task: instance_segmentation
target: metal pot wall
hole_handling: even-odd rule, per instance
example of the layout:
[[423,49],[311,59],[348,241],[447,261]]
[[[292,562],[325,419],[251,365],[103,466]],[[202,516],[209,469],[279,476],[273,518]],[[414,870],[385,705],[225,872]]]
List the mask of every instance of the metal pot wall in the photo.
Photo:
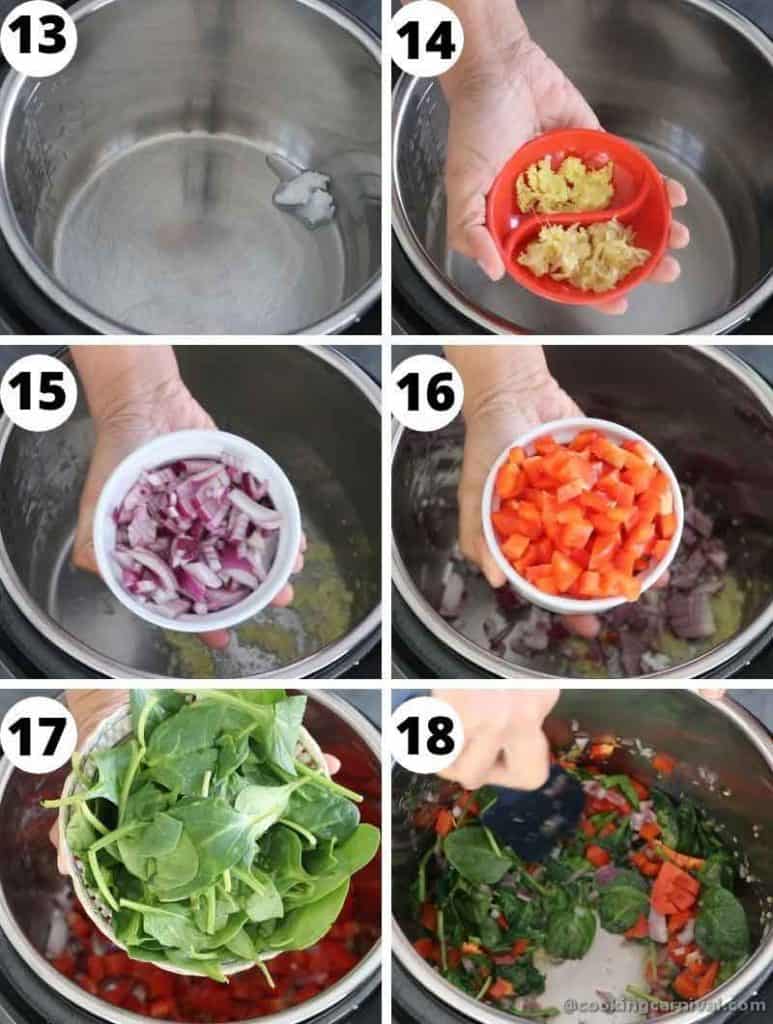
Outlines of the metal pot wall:
[[115,601],[98,578],[73,568],[69,563],[79,498],[93,446],[92,426],[82,397],[71,419],[60,429],[40,435],[15,429],[7,419],[0,420],[0,596],[0,624],[8,641],[41,675],[75,679],[85,671],[116,677],[298,678],[340,672],[376,642],[380,623],[380,392],[376,385],[342,354],[316,346],[180,346],[176,351],[184,381],[221,428],[244,436],[269,451],[284,468],[296,490],[309,543],[304,571],[296,580],[296,601],[290,609],[270,609],[234,631],[227,651],[213,655],[196,637],[157,629],[134,616]]
[[[0,978],[4,983],[0,989],[0,1019],[16,1021],[39,1019],[76,1024],[98,1020],[122,1024],[145,1024],[151,1018],[132,1013],[89,994],[54,968],[44,956],[53,914],[69,887],[57,870],[55,853],[48,837],[52,813],[40,810],[39,800],[59,793],[68,769],[42,776],[18,772],[6,759],[0,760],[0,828],[3,838],[3,855],[0,865]],[[274,1024],[300,1024],[308,1021],[329,1024],[354,1011],[379,983],[381,948],[378,942],[343,979],[316,997],[291,1009],[259,1019]],[[350,745],[368,759],[376,776],[380,775],[380,735],[369,721],[344,700],[328,693],[309,693],[305,724],[321,744]]]
[[773,223],[769,187],[773,176],[773,131],[766,103],[773,87],[773,42],[753,24],[717,0],[650,0],[645,9],[635,0],[524,0],[520,8],[536,41],[565,70],[591,103],[605,128],[639,142],[664,173],[685,183],[690,205],[678,215],[691,228],[693,243],[680,257],[684,271],[678,284],[666,289],[646,284],[632,296],[629,313],[613,322],[589,310],[543,302],[508,279],[497,284],[488,281],[474,262],[446,251],[444,171],[448,112],[437,81],[401,78],[393,97],[393,221],[398,243],[394,259],[395,290],[439,332],[474,333],[481,328],[496,333],[594,334],[727,333],[740,325],[773,296]]
[[[657,779],[648,760],[632,748],[622,748],[615,756],[614,771],[633,772],[645,782],[655,783],[675,797],[685,790],[736,837],[739,849],[748,856],[754,883],[743,882],[737,892],[747,911],[755,951],[737,975],[713,992],[700,1008],[673,1012],[657,1019],[665,1024],[695,1024],[728,1019],[727,1013],[714,1014],[715,1008],[732,1006],[734,1010],[752,993],[757,992],[773,970],[773,930],[770,923],[770,901],[773,896],[773,869],[769,847],[773,816],[770,793],[773,782],[773,752],[769,736],[752,717],[729,700],[709,701],[690,691],[600,690],[563,690],[560,701],[546,722],[546,730],[554,745],[561,748],[571,740],[573,722],[592,737],[639,738],[645,748],[674,751],[683,758],[671,779]],[[394,1001],[415,1019],[434,1020],[447,1007],[453,1009],[453,1019],[472,1019],[483,1024],[494,1024],[514,1018],[472,999],[445,981],[417,955],[410,943],[416,926],[408,911],[406,900],[421,851],[420,842],[401,808],[401,796],[416,777],[398,768],[393,775],[393,831],[392,874],[394,915],[393,942],[398,965],[393,988]]]
[[[760,580],[746,594],[739,628],[729,637],[672,667],[649,673],[647,678],[678,678],[725,674],[749,660],[771,636],[773,623],[773,391],[751,368],[730,353],[713,347],[661,346],[553,346],[545,350],[554,375],[587,414],[630,425],[664,451],[681,481],[694,484],[696,494],[717,513],[718,530],[730,549],[729,569],[745,582]],[[552,676],[551,668],[510,653],[507,660],[490,652],[482,623],[497,605],[493,590],[482,579],[469,585],[463,616],[451,623],[437,614],[444,570],[457,537],[457,489],[465,430],[460,418],[445,431],[429,436],[398,430],[393,444],[393,577],[399,596],[393,603],[393,630],[430,675],[475,678],[483,673],[498,676]]]
[[[18,265],[5,275],[11,296],[36,323],[35,290],[65,317],[99,333],[220,334],[334,333],[346,329],[376,301],[380,292],[380,46],[373,33],[331,0],[234,0],[224,6],[198,0],[81,0],[70,8],[79,32],[79,48],[67,69],[49,79],[31,80],[10,71],[0,91],[0,229]],[[332,223],[311,231],[271,200],[280,179],[267,157],[330,175],[338,213]]]

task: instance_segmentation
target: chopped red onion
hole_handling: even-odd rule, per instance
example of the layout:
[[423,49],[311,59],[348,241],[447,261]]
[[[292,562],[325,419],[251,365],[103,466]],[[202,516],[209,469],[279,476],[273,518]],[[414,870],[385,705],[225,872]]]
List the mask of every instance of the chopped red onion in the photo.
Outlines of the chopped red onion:
[[695,918],[690,918],[682,930],[677,934],[676,938],[679,943],[686,946],[691,944],[693,941],[695,933]]
[[651,907],[649,914],[648,924],[649,936],[652,940],[658,943],[668,943],[668,931],[666,917]]
[[190,612],[200,616],[229,607],[243,600],[266,579],[276,556],[282,516],[273,506],[268,487],[228,455],[220,459],[185,459],[144,472],[112,515],[117,526],[114,554],[124,589],[164,617],[174,618]]

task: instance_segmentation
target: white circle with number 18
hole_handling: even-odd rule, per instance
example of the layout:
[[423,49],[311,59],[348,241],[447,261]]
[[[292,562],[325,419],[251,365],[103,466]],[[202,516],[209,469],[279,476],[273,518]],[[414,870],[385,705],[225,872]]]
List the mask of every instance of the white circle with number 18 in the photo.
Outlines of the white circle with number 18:
[[417,355],[402,361],[392,372],[390,390],[391,413],[403,426],[414,431],[427,432],[439,430],[448,425],[455,419],[461,410],[464,398],[464,387],[460,375],[450,362],[436,355]]
[[464,32],[462,24],[455,12],[444,4],[433,0],[415,0],[403,6],[392,18],[389,31],[389,54],[401,71],[419,78],[439,76],[451,69],[461,56],[464,44]]
[[398,707],[393,713],[390,726],[390,750],[393,757],[402,767],[419,774],[432,774],[448,768],[462,752],[464,741],[464,731],[460,717],[452,706],[445,702],[430,696],[411,698]]
[[24,699],[14,704],[4,717],[0,726],[0,744],[3,753],[16,768],[24,772],[34,774],[44,774],[55,771],[69,761],[77,746],[77,729],[73,716],[65,705],[52,698],[37,696]]
[[60,4],[43,0],[29,0],[13,8],[4,21],[0,30],[0,49],[7,62],[20,74],[33,78],[49,77],[62,71],[71,61],[77,48],[77,29],[71,16]]
[[75,377],[67,365],[53,356],[37,354],[23,357],[12,364],[5,373],[0,384],[0,404],[8,417],[17,427],[34,432],[43,432],[57,428],[69,419],[76,405],[78,392]]

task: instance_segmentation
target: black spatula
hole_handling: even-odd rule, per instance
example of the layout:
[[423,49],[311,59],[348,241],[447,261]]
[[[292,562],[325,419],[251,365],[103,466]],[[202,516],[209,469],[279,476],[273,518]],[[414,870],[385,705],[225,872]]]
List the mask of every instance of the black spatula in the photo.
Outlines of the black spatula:
[[489,787],[497,796],[496,802],[482,813],[481,821],[493,830],[500,839],[527,862],[542,861],[564,835],[576,829],[584,806],[584,794],[580,781],[557,765],[552,765],[548,781],[537,791],[525,791],[496,786]]

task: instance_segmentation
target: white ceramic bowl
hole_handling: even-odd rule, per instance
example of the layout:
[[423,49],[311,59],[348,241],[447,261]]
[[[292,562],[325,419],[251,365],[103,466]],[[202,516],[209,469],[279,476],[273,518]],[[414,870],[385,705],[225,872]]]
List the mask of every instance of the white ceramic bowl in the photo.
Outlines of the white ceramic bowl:
[[[299,552],[301,541],[301,516],[295,492],[283,471],[269,455],[250,442],[229,433],[213,430],[186,430],[166,434],[151,441],[126,457],[112,473],[101,492],[94,517],[93,532],[96,560],[103,580],[118,600],[138,616],[160,627],[180,632],[197,633],[229,628],[248,619],[266,607],[288,582]],[[112,515],[143,472],[186,458],[205,458],[220,459],[224,456],[234,457],[259,480],[267,483],[270,496],[283,520],[276,555],[267,577],[250,595],[231,607],[204,615],[184,614],[174,619],[157,614],[122,587],[120,567],[112,556],[116,543],[117,527]]]
[[[122,949],[127,949],[117,938],[112,926],[112,911],[104,902],[99,892],[88,887],[84,879],[82,862],[70,849],[65,835],[72,807],[66,806],[60,809],[58,820],[59,846],[77,898],[86,914],[103,935],[113,944]],[[89,755],[114,747],[133,734],[130,706],[126,703],[103,720],[79,748],[85,762]],[[307,730],[302,726],[299,733],[296,755],[321,773],[329,777],[330,771],[326,760],[319,746]],[[83,789],[83,783],[73,771],[66,779],[61,796],[66,798]],[[233,962],[222,964],[223,974],[229,976],[254,967],[252,963]],[[182,975],[207,977],[203,972],[196,972],[170,964],[158,963],[159,967],[169,972]],[[269,952],[259,958],[264,961],[272,959],[280,952]]]
[[612,597],[596,599],[578,599],[544,593],[534,586],[514,569],[502,553],[490,515],[499,508],[500,501],[495,492],[496,477],[500,467],[506,461],[511,447],[522,447],[528,452],[540,437],[550,435],[560,443],[567,443],[583,430],[597,430],[614,443],[630,440],[643,442],[654,455],[658,467],[668,478],[672,489],[677,525],[667,553],[652,569],[639,577],[642,593],[654,585],[668,568],[680,545],[684,521],[683,500],[675,474],[661,453],[639,434],[618,424],[605,420],[582,417],[576,417],[548,422],[529,431],[513,441],[502,453],[492,466],[485,484],[482,500],[482,517],[484,537],[497,564],[515,590],[529,602],[557,614],[599,614],[626,603],[625,597]]

